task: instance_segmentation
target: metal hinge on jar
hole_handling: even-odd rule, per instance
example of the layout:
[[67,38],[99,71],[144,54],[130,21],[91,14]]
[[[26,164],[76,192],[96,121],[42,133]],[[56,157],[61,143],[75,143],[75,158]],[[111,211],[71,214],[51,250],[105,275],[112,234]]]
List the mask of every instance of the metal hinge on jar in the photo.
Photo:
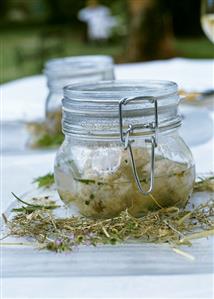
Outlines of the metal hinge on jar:
[[[155,155],[155,148],[157,147],[158,127],[158,106],[156,98],[147,96],[148,97],[140,97],[124,98],[119,101],[119,116],[120,134],[120,138],[125,150],[129,149],[132,167],[134,178],[140,192],[142,192],[145,196],[151,193],[153,189],[154,185],[154,177]],[[142,186],[139,178],[133,153],[131,144],[135,141],[132,139],[130,139],[130,134],[134,132],[134,130],[138,129],[142,129],[144,128],[149,128],[153,131],[153,135],[149,138],[145,139],[145,142],[151,144],[151,156],[150,179],[150,184],[149,189],[145,191]],[[129,123],[128,128],[124,133],[123,124],[123,110],[122,107],[133,101],[147,101],[154,104],[154,122],[143,124],[136,124],[134,125]]]

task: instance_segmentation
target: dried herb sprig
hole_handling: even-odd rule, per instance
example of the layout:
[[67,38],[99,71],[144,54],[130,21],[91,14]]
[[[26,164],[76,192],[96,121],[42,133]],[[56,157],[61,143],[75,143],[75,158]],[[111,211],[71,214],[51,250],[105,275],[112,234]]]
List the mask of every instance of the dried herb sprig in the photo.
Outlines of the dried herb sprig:
[[[55,120],[57,121],[55,125],[57,125],[55,127],[51,126],[52,127],[51,131],[48,124],[46,121],[40,122],[33,122],[27,123],[27,128],[32,138],[31,139],[33,140],[30,140],[29,145],[32,148],[51,148],[59,146],[63,141],[64,140],[64,136],[61,130],[61,112],[58,114],[53,114]],[[56,120],[55,117],[56,117],[58,118]]]
[[12,192],[12,194],[17,200],[23,204],[25,205],[19,208],[15,208],[11,211],[16,212],[23,212],[29,214],[37,210],[53,210],[61,206],[57,205],[56,205],[55,201],[49,200],[47,201],[48,198],[44,198],[46,199],[46,203],[41,205],[42,204],[37,204],[29,203],[23,200],[16,195]]
[[38,139],[34,145],[35,148],[39,148],[54,147],[61,145],[64,139],[64,135],[61,133],[49,134],[51,133],[47,133],[49,132],[45,133]]
[[214,175],[212,175],[205,177],[206,176],[202,176],[198,177],[198,179],[195,183],[194,187],[194,191],[214,191]]
[[40,248],[46,249],[58,252],[65,251],[70,251],[81,244],[87,245],[110,244],[114,244],[124,242],[128,240],[138,240],[139,242],[160,243],[158,244],[167,243],[173,246],[184,245],[191,245],[191,240],[197,238],[207,237],[214,234],[214,224],[213,220],[214,212],[214,200],[210,201],[197,207],[193,211],[185,210],[180,210],[174,207],[162,209],[155,212],[150,212],[141,218],[136,218],[132,216],[126,211],[122,212],[119,216],[111,219],[99,220],[90,219],[80,216],[75,216],[68,218],[55,218],[51,210],[47,209],[37,209],[29,213],[24,210],[16,214],[12,220],[7,220],[7,226],[9,230],[9,234],[18,237],[29,237],[38,244]]
[[[136,218],[132,216],[126,211],[122,212],[119,216],[111,219],[101,220],[94,220],[78,216],[74,216],[70,218],[56,218],[53,214],[53,210],[58,207],[55,202],[48,199],[45,204],[37,204],[25,202],[14,194],[13,195],[16,199],[24,205],[22,207],[13,210],[16,214],[12,220],[8,220],[4,214],[3,217],[11,235],[19,237],[30,237],[42,248],[58,252],[63,251],[69,251],[81,244],[91,245],[104,244],[113,244],[136,239],[142,242],[163,243],[168,243],[173,246],[182,245],[191,245],[191,240],[198,238],[207,237],[214,234],[214,224],[213,220],[214,214],[214,201],[213,199],[208,202],[197,207],[192,210],[180,210],[175,207],[161,209],[156,212],[151,212],[141,218]],[[195,184],[194,191],[213,191],[214,181],[214,176],[200,178]],[[42,177],[37,178],[38,187],[50,187],[54,182],[53,174],[50,173]],[[181,250],[174,248],[176,252]],[[40,202],[36,197],[36,202]]]
[[52,186],[54,183],[54,177],[53,173],[50,173],[49,171],[49,173],[43,176],[39,176],[39,177],[34,179],[33,182],[33,183],[37,183],[38,187],[40,188],[45,187],[43,188],[48,188]]

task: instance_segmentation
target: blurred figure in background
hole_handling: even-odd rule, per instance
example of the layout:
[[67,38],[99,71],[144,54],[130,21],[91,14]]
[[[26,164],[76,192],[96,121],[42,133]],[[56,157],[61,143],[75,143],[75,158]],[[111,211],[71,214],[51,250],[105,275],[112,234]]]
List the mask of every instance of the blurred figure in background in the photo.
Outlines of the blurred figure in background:
[[100,3],[96,0],[88,0],[87,3],[87,7],[80,10],[78,14],[78,17],[80,21],[87,23],[87,28],[88,40],[94,42],[103,42],[107,41],[110,37],[111,36],[112,28],[117,25],[116,19],[111,15],[111,12],[109,8],[105,6],[98,4]]

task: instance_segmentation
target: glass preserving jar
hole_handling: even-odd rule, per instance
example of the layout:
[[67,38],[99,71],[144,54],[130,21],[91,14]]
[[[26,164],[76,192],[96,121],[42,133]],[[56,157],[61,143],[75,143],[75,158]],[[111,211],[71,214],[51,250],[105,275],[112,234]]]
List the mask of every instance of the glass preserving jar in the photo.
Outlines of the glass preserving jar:
[[165,81],[143,81],[139,82],[121,81],[104,81],[97,83],[68,85],[64,88],[63,111],[63,132],[66,138],[57,153],[55,161],[55,179],[57,190],[62,200],[67,204],[73,204],[82,215],[95,218],[105,218],[117,216],[120,212],[126,209],[133,215],[138,217],[150,210],[173,206],[181,207],[186,204],[192,192],[195,178],[195,168],[191,152],[180,136],[178,130],[181,124],[181,118],[178,114],[179,97],[176,83]]
[[63,95],[63,87],[70,83],[84,82],[89,80],[92,81],[109,80],[113,80],[114,78],[113,60],[112,57],[103,55],[90,55],[88,56],[83,56],[69,57],[49,60],[45,65],[44,73],[47,78],[47,85],[49,89],[49,93],[46,102],[46,114],[47,124],[50,132],[57,133],[61,133],[61,102]]

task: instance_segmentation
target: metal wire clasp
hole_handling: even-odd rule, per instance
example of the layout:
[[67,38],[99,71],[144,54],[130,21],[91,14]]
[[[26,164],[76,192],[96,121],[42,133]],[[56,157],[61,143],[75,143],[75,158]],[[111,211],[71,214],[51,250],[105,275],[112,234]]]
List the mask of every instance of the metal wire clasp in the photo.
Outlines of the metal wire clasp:
[[[158,100],[153,97],[135,97],[131,98],[124,98],[119,101],[119,115],[120,137],[122,144],[123,142],[124,148],[125,150],[129,149],[133,173],[135,180],[136,183],[140,192],[141,192],[145,195],[147,195],[152,192],[154,184],[154,175],[155,153],[155,147],[157,147],[158,123],[158,108],[157,101]],[[151,144],[151,156],[150,179],[150,185],[147,191],[144,190],[141,184],[137,170],[131,144],[135,141],[134,140],[130,140],[130,134],[134,132],[134,130],[139,129],[141,128],[149,128],[155,133],[152,137],[145,139],[145,142]],[[128,128],[124,133],[123,124],[123,108],[122,110],[123,105],[126,105],[133,101],[149,101],[150,103],[154,103],[154,122],[149,123],[145,124],[138,124],[134,125],[130,124],[129,123]]]

